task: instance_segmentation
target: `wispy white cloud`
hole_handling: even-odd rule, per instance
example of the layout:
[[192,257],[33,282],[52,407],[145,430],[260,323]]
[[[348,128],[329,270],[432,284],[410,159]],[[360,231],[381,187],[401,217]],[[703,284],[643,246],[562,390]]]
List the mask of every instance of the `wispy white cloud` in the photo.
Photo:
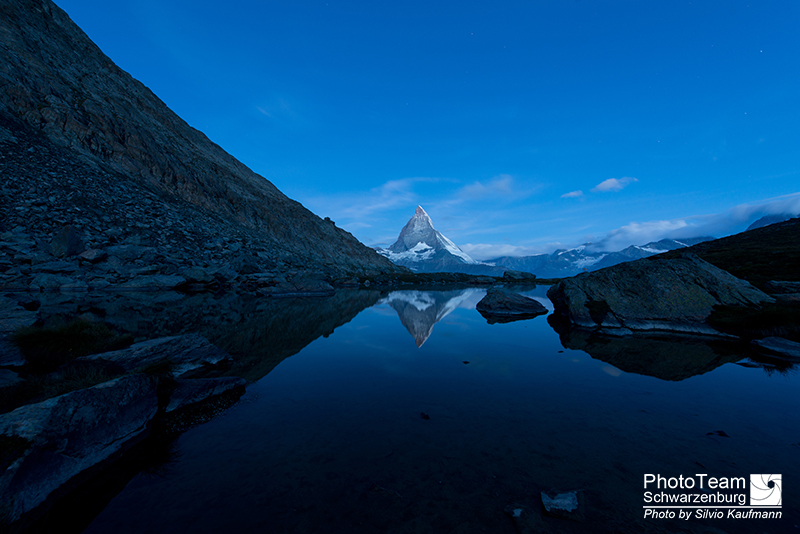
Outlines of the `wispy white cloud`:
[[583,194],[582,190],[576,190],[578,191],[574,191],[561,195],[561,198],[578,198],[583,197],[584,194]]
[[421,182],[438,181],[434,178],[422,177],[414,177],[387,181],[379,186],[366,191],[306,198],[304,202],[310,209],[321,216],[329,216],[335,220],[346,218],[354,218],[353,225],[357,222],[360,227],[371,225],[363,219],[373,214],[417,203],[420,197],[415,190],[415,185]]
[[631,183],[639,181],[635,178],[631,177],[625,177],[621,178],[610,178],[602,182],[593,188],[592,189],[593,192],[612,192],[621,190]]
[[721,237],[740,232],[756,220],[768,215],[785,214],[800,215],[800,193],[793,194],[752,203],[739,205],[719,214],[698,215],[668,220],[640,222],[633,222],[612,231],[594,244],[598,249],[611,251],[621,249],[631,245],[640,245],[666,238],[671,239],[706,236]]
[[485,183],[477,181],[465,186],[458,191],[457,196],[467,199],[483,199],[489,196],[506,196],[511,195],[518,196],[519,192],[516,190],[514,180],[512,176],[506,174],[502,174],[494,177]]
[[674,220],[638,222],[632,222],[620,228],[611,231],[598,242],[594,244],[599,250],[613,251],[620,250],[632,245],[642,245],[653,241],[657,241],[664,238],[668,235],[673,235],[678,230],[684,229],[689,225],[686,220],[682,219]]
[[274,96],[261,101],[254,106],[257,111],[272,122],[280,124],[284,126],[298,126],[309,122],[302,111],[303,106],[295,99],[291,99],[281,96]]
[[513,245],[509,244],[479,244],[468,243],[459,245],[461,249],[475,259],[480,261],[503,256],[510,256],[515,257],[532,255],[542,253],[540,249],[535,247]]

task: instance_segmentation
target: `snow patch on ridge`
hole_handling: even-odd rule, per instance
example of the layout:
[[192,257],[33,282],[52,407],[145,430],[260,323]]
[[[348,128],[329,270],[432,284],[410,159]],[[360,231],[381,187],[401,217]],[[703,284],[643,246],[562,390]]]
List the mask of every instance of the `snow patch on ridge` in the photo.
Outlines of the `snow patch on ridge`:
[[404,252],[393,252],[389,250],[379,250],[378,252],[393,261],[413,261],[415,262],[430,259],[436,252],[434,248],[423,242],[419,242],[412,248]]
[[584,269],[596,264],[604,258],[608,254],[603,254],[596,257],[588,257],[580,258],[574,262],[574,266],[579,269]]
[[473,259],[445,236],[437,231],[437,237],[440,243],[447,251],[456,256],[462,259],[465,263],[470,264],[476,264],[480,263]]
[[656,254],[667,252],[667,250],[663,249],[656,249],[648,247],[642,246],[638,246],[634,247],[645,252]]

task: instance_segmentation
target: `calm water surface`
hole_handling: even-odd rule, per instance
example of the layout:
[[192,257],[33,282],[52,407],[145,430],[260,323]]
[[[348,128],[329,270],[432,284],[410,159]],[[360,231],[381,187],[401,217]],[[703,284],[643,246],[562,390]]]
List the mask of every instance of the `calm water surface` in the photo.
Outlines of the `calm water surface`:
[[[659,348],[656,356],[647,353],[647,343],[611,351],[627,354],[619,365],[628,369],[632,360],[647,361],[656,376],[626,372],[581,350],[566,349],[544,316],[507,324],[490,325],[473,309],[484,291],[398,292],[365,310],[327,337],[319,337],[250,386],[241,401],[222,415],[181,435],[173,444],[172,460],[154,473],[138,473],[86,529],[88,533],[194,532],[517,532],[503,509],[512,503],[526,508],[531,527],[543,532],[707,532],[713,526],[724,532],[800,532],[798,506],[800,439],[797,373],[771,373],[729,362],[741,358],[674,342]],[[643,519],[642,484],[644,473],[749,477],[750,473],[782,473],[786,486],[782,520],[694,520],[689,522]],[[541,517],[540,491],[583,490],[585,522]],[[700,350],[709,362],[692,377],[681,359]],[[530,293],[550,306],[542,287]],[[679,369],[663,358],[671,350]]]

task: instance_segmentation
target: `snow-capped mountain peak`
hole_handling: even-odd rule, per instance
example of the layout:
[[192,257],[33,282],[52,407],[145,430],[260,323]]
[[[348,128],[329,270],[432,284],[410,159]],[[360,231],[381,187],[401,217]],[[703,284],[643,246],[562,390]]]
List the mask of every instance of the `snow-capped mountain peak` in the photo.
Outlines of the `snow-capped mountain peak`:
[[431,219],[421,206],[417,206],[415,213],[402,229],[397,240],[393,245],[389,247],[389,250],[396,253],[400,253],[408,251],[416,247],[419,243],[423,243],[431,248],[436,248],[438,232],[435,230]]
[[484,264],[473,259],[453,242],[434,228],[432,220],[422,207],[417,206],[415,213],[402,229],[396,241],[387,249],[378,249],[378,252],[398,264],[406,266],[418,271],[450,271],[473,272],[477,274],[483,274],[494,273],[498,268]]

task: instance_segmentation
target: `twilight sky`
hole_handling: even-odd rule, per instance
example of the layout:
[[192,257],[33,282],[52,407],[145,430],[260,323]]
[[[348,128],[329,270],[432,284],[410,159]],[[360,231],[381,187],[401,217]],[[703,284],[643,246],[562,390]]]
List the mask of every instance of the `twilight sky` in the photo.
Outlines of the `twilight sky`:
[[662,238],[734,234],[765,213],[800,210],[800,1],[571,0],[485,1],[360,1],[55,0],[110,58],[145,84],[185,120],[286,193],[322,217],[328,216],[368,245],[389,246],[420,203],[437,228],[477,259],[543,252],[591,241],[613,250]]

